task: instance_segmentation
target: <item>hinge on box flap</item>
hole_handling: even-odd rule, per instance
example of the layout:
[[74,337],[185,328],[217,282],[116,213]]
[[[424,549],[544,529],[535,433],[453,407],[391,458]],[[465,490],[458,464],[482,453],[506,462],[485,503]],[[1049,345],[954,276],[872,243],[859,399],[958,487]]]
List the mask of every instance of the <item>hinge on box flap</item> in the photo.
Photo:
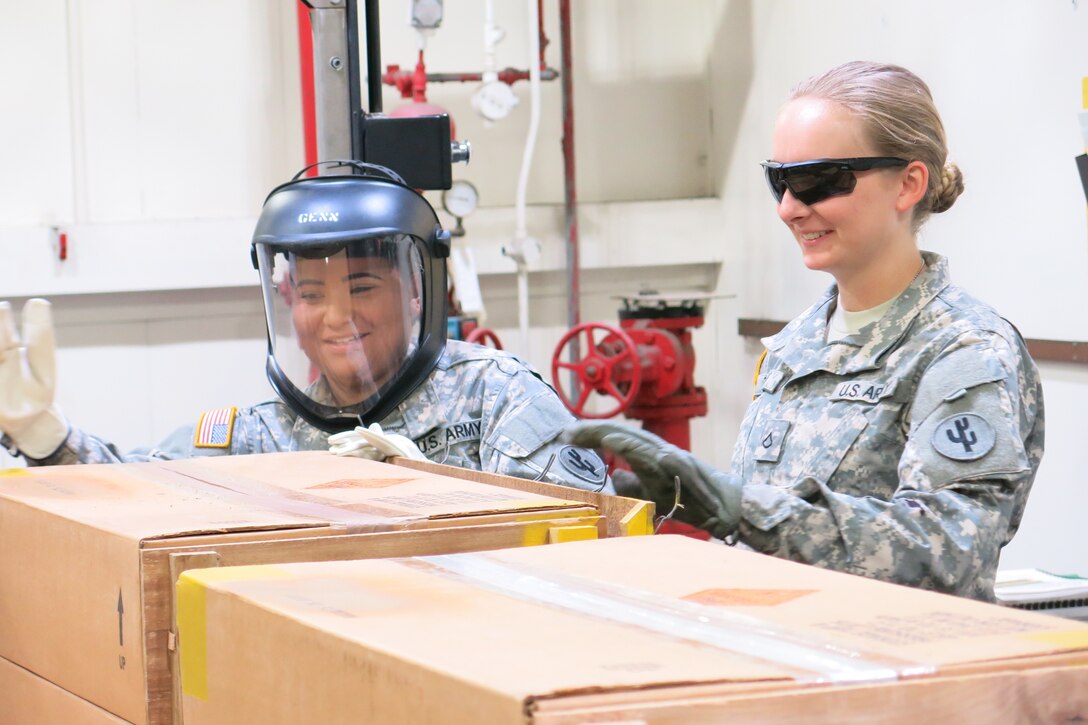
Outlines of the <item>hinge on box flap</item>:
[[175,631],[171,630],[168,634],[167,645],[168,651],[172,652],[176,651],[176,644],[177,636]]

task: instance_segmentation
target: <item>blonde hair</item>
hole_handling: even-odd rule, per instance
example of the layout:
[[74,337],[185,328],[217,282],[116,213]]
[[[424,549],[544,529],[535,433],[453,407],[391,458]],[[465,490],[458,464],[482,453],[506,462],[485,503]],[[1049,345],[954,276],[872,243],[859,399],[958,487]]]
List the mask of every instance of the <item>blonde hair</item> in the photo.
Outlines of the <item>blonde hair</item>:
[[927,84],[909,70],[895,65],[855,61],[838,66],[799,83],[790,93],[790,100],[806,97],[820,98],[838,104],[862,120],[866,135],[877,154],[922,161],[928,167],[929,179],[926,194],[915,207],[912,225],[916,231],[932,213],[940,213],[950,208],[964,189],[962,173],[955,164],[947,160],[947,146],[944,128]]

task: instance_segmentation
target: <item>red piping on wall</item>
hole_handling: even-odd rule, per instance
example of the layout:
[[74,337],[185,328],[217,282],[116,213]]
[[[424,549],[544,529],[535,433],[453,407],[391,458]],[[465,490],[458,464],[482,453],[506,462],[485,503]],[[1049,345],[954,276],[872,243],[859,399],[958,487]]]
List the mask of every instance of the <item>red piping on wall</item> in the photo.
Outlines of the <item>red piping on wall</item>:
[[[574,105],[572,81],[572,50],[570,0],[559,0],[561,57],[561,76],[563,127],[562,147],[564,164],[564,197],[567,247],[568,308],[568,328],[572,329],[580,324],[580,267],[574,139]],[[579,351],[572,349],[573,359],[579,359]]]
[[[304,166],[310,166],[319,162],[317,136],[313,41],[309,9],[302,1],[297,0],[297,16],[301,98],[304,144]],[[315,364],[311,363],[308,373],[309,383],[316,381],[320,373]],[[307,169],[306,176],[313,176],[317,174],[317,168]]]
[[[403,98],[413,97],[418,78],[415,71],[403,69],[397,64],[386,65],[386,70],[382,76],[383,84],[396,87]],[[449,72],[447,73],[427,73],[424,80],[428,83],[461,82],[479,82],[483,80],[483,74],[479,72]],[[497,79],[510,85],[529,78],[529,71],[509,68],[497,72]],[[543,68],[541,72],[541,79],[545,81],[555,80],[559,76],[559,72],[550,68]]]
[[[318,163],[318,148],[317,142],[315,88],[312,31],[308,7],[301,0],[297,0],[297,18],[303,130],[305,166]],[[310,169],[306,175],[316,175],[316,169]]]
[[[421,81],[415,72],[408,70],[402,70],[399,64],[389,64],[382,76],[383,84],[397,87],[403,99],[415,96],[414,86]],[[538,0],[539,36],[539,57],[540,77],[542,81],[552,81],[559,77],[559,71],[548,67],[545,61],[545,49],[550,42],[544,31],[543,16],[543,0]],[[465,82],[478,82],[483,80],[483,74],[479,72],[450,72],[426,74],[422,83]],[[497,73],[498,80],[512,86],[516,82],[530,79],[529,71],[508,67]]]
[[545,59],[545,49],[550,42],[544,31],[543,12],[543,0],[538,0],[537,4],[538,32],[539,38],[538,42],[539,54],[539,69],[543,72],[547,70]]

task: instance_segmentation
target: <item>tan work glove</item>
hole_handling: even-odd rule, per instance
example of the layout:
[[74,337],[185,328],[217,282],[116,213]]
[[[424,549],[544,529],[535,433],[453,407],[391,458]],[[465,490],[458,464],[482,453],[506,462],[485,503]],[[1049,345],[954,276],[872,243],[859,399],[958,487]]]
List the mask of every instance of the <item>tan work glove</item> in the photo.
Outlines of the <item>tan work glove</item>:
[[402,435],[383,432],[379,423],[374,423],[369,428],[361,427],[328,436],[329,452],[342,456],[352,456],[383,462],[387,457],[400,456],[422,461],[428,460],[413,441]]
[[69,430],[67,421],[54,405],[55,379],[55,337],[50,303],[43,299],[30,299],[24,305],[22,312],[22,338],[17,334],[10,303],[0,301],[0,430],[8,436],[22,454],[31,459],[43,459],[55,452],[65,442]]

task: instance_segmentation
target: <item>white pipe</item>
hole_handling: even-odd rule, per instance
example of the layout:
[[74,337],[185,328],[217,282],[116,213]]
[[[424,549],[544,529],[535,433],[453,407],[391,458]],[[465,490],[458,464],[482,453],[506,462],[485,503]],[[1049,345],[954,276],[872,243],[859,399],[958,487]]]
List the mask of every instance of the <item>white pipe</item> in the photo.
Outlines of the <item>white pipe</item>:
[[50,221],[56,223],[72,222],[77,223],[87,221],[88,197],[86,142],[84,110],[84,79],[82,71],[82,57],[83,45],[82,41],[83,25],[80,10],[81,4],[76,0],[67,0],[66,11],[68,55],[68,71],[70,103],[71,144],[73,208],[72,219],[64,220],[58,216]]
[[516,221],[515,238],[520,240],[527,236],[525,216],[526,192],[539,125],[540,115],[540,86],[539,47],[539,20],[536,0],[527,0],[529,10],[530,54],[529,68],[530,96],[530,124],[523,153],[522,164],[518,183],[516,201]]
[[494,23],[494,0],[486,0],[485,5],[484,48],[484,53],[482,79],[484,83],[491,82],[497,79],[495,56],[495,47],[504,34]]
[[526,226],[526,193],[540,120],[540,56],[539,37],[540,19],[538,13],[537,0],[527,0],[529,19],[529,47],[530,121],[524,149],[516,196],[515,211],[515,246],[520,253],[514,257],[517,264],[520,341],[522,354],[528,356],[529,317],[528,272],[526,258],[527,246],[534,243],[528,237]]
[[517,264],[517,288],[519,320],[519,352],[525,359],[529,359],[529,345],[528,341],[529,331],[529,306],[528,273],[527,264],[520,260]]

